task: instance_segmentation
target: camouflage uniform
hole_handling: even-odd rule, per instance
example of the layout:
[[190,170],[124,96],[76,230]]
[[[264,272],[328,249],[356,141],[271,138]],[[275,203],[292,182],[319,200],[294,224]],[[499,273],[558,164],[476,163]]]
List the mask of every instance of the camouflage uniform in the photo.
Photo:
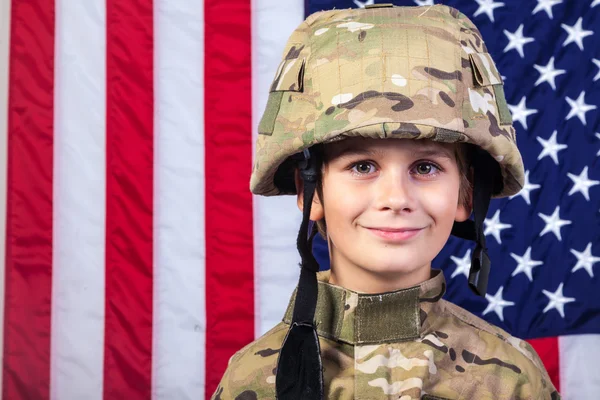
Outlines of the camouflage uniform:
[[[560,399],[535,351],[528,343],[514,337],[442,298],[445,291],[445,280],[440,270],[433,270],[431,279],[415,287],[379,295],[360,294],[328,283],[329,271],[319,272],[319,295],[316,314],[316,324],[321,346],[324,370],[325,398],[342,400],[359,399],[397,399],[401,400],[434,399],[458,400],[462,399],[551,400]],[[275,399],[275,372],[279,350],[289,327],[294,298],[292,297],[284,321],[234,355],[223,378],[212,399],[216,400],[233,399],[243,400],[258,399]]]
[[482,227],[491,197],[514,196],[524,184],[524,168],[504,93],[502,79],[477,27],[464,14],[448,6],[404,7],[378,4],[362,9],[331,10],[312,14],[291,34],[270,89],[267,105],[261,120],[250,187],[254,194],[269,196],[296,193],[293,171],[298,168],[304,181],[304,212],[297,245],[302,258],[300,281],[283,321],[263,336],[236,353],[212,399],[275,399],[336,399],[560,399],[533,347],[441,298],[445,291],[444,275],[434,270],[431,279],[413,288],[375,295],[360,294],[329,284],[327,272],[314,273],[319,269],[310,250],[307,222],[316,184],[310,153],[314,146],[351,137],[419,139],[453,143],[467,143],[477,149],[471,155],[474,174],[474,221],[466,221],[452,234],[477,242],[468,283],[477,294],[485,295],[489,266]]

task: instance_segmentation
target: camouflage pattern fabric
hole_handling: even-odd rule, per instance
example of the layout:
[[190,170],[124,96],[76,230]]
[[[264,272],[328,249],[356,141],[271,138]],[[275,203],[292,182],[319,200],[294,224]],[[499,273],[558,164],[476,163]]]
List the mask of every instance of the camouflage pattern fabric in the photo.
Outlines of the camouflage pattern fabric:
[[260,123],[250,187],[253,193],[268,196],[295,193],[295,187],[274,182],[275,175],[287,178],[281,182],[292,182],[292,168],[284,162],[289,157],[316,144],[330,142],[353,136],[388,139],[393,138],[431,139],[435,141],[472,143],[489,152],[501,167],[504,188],[493,197],[502,197],[516,194],[523,185],[524,175],[522,159],[516,144],[515,131],[505,98],[502,79],[477,27],[463,14],[451,7],[440,5],[425,7],[400,7],[378,4],[373,7],[324,11],[312,14],[293,32],[286,45],[283,57],[271,86],[268,101]]
[[[328,283],[329,271],[319,272],[319,296],[315,321],[319,335],[324,368],[325,398],[344,400],[356,399],[435,400],[497,399],[508,400],[559,400],[560,396],[552,384],[537,354],[527,342],[512,337],[504,331],[487,323],[463,309],[442,299],[446,285],[441,270],[432,270],[432,278],[416,287],[378,295],[360,294]],[[212,400],[226,400],[275,399],[275,378],[278,354],[288,329],[294,300],[293,295],[284,321],[234,355],[221,382],[213,396]]]

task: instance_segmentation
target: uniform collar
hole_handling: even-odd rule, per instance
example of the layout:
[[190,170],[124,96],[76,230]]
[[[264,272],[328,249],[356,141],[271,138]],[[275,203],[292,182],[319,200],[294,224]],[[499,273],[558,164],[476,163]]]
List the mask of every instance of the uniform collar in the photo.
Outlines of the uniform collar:
[[[318,297],[315,315],[315,324],[319,335],[355,345],[414,340],[423,336],[423,321],[432,305],[440,300],[445,293],[446,285],[443,273],[439,270],[433,268],[430,279],[414,287],[378,294],[365,294],[352,291],[329,283],[329,271],[322,271],[317,274],[318,284]],[[283,321],[290,325],[296,295],[294,290]]]

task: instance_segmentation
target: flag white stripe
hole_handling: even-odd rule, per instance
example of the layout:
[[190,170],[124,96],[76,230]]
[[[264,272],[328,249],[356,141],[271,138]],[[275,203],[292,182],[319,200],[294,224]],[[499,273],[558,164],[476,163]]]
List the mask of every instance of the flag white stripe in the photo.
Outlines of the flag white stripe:
[[[297,283],[299,272],[298,265],[300,258],[295,247],[296,239],[301,220],[301,214],[296,205],[296,196],[268,197],[254,196],[255,277],[256,335],[261,335],[280,321],[287,305],[287,301]],[[253,135],[256,140],[258,123],[266,105],[269,88],[280,60],[288,37],[304,19],[304,0],[281,1],[277,0],[253,0],[253,116]]]
[[153,381],[153,399],[204,399],[205,369],[205,335],[206,327],[205,296],[204,147],[204,47],[203,4],[190,0],[157,0],[154,9],[155,63],[154,67],[155,133],[154,278]]
[[561,394],[564,400],[590,399],[597,399],[600,392],[600,374],[598,370],[597,362],[600,358],[600,335],[596,334],[588,334],[586,335],[572,335],[559,337],[559,357],[560,371],[559,370]]
[[106,96],[106,8],[104,0],[90,0],[83,2],[57,0],[56,5],[55,50],[54,136],[53,274],[52,279],[51,374],[50,395],[52,399],[102,399],[105,297],[105,222]]
[[[7,143],[8,79],[9,52],[10,34],[10,18],[11,0],[0,0],[0,122],[0,143]],[[7,146],[0,146],[0,227],[4,228],[0,230],[0,258],[5,261],[6,228],[6,209],[7,187]],[[5,269],[0,267],[0,349],[3,349],[4,299],[4,289]],[[0,393],[2,393],[2,377],[0,373]],[[0,355],[0,361],[3,366],[3,361]]]

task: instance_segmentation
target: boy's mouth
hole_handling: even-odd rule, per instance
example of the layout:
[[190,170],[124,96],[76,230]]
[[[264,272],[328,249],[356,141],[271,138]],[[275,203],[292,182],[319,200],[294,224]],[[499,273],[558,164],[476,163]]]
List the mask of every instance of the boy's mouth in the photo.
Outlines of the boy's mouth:
[[419,234],[424,228],[415,228],[409,227],[401,228],[381,227],[371,228],[367,227],[366,229],[375,235],[382,238],[393,241],[402,241],[407,240]]

